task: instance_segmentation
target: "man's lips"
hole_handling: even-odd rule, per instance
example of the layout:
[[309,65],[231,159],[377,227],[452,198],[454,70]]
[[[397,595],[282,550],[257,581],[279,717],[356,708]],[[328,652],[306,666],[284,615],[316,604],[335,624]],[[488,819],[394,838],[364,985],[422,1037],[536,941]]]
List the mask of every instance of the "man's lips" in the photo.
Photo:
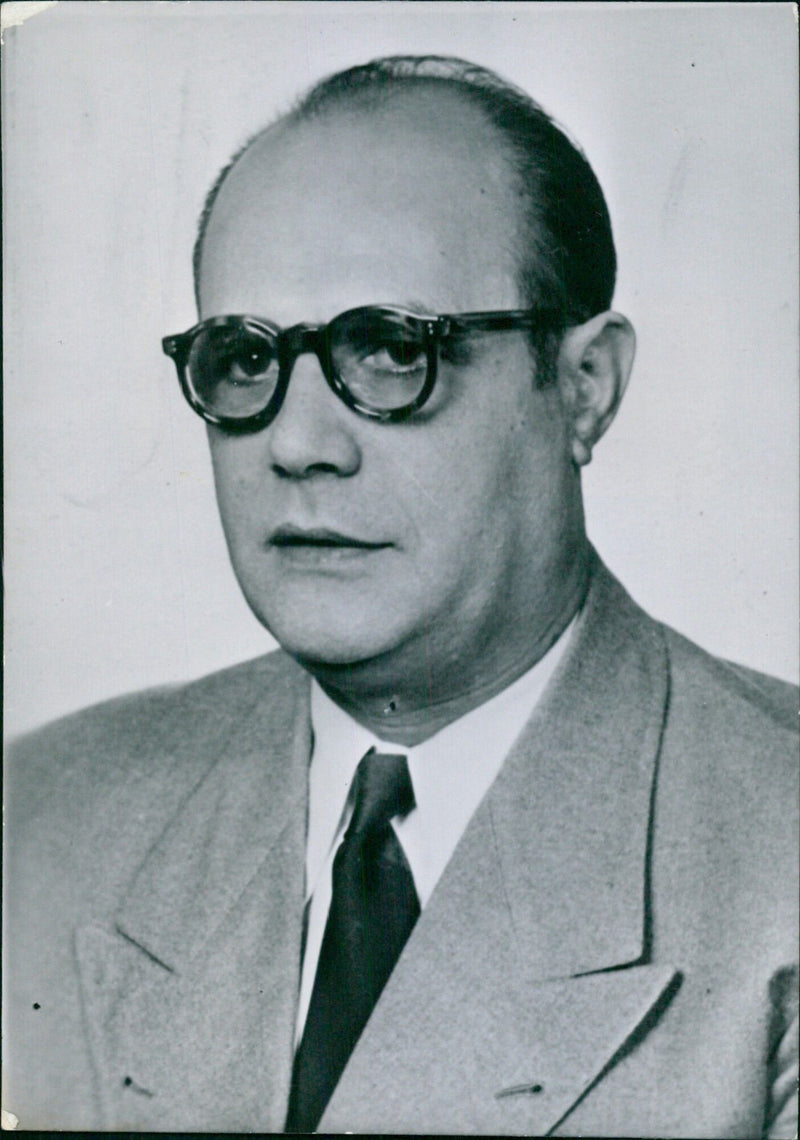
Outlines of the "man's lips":
[[272,547],[287,549],[346,549],[377,550],[387,548],[391,543],[369,541],[327,528],[303,528],[292,525],[283,525],[272,532],[268,541]]

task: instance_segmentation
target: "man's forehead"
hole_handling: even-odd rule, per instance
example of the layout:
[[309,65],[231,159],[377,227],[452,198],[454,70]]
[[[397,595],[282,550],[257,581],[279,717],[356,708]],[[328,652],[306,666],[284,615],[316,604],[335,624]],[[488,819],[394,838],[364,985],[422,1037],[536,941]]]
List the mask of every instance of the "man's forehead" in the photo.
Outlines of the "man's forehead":
[[[484,275],[492,271],[507,277],[517,229],[511,189],[513,175],[493,128],[476,109],[453,96],[433,98],[429,91],[411,91],[407,95],[367,106],[345,106],[299,122],[284,120],[258,138],[230,172],[218,197],[208,227],[202,277],[229,278],[257,245],[273,271],[331,276],[371,272],[370,261],[384,257],[386,288],[393,286],[393,270],[408,272],[411,295],[418,295],[425,282],[414,288],[414,263],[419,260],[422,275],[434,272],[436,259],[447,261],[448,274]],[[389,294],[368,299],[390,300]]]
[[327,151],[335,149],[357,153],[362,160],[369,156],[362,151],[363,143],[378,154],[396,153],[398,161],[421,151],[440,153],[451,162],[461,161],[484,172],[493,171],[507,179],[511,171],[504,159],[504,149],[501,134],[488,120],[484,111],[456,92],[447,88],[434,89],[412,85],[391,94],[373,93],[340,100],[309,115],[288,115],[258,136],[232,172],[240,174],[263,158],[268,162],[301,161],[311,147],[322,145]]

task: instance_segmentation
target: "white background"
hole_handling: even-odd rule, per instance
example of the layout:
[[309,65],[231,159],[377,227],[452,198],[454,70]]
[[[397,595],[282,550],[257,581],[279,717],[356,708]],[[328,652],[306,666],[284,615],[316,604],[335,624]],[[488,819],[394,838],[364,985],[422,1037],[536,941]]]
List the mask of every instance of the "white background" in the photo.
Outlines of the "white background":
[[146,2],[105,4],[62,3],[5,32],[4,87],[6,530],[6,727],[12,733],[113,693],[198,675],[262,652],[273,644],[246,609],[229,567],[215,508],[203,426],[184,404],[159,338],[194,323],[189,261],[196,218],[214,173],[244,139],[321,75],[382,53],[451,52],[494,68],[532,93],[582,143],[608,195],[621,264],[616,304],[638,328],[638,358],[626,403],[586,477],[589,534],[640,604],[714,652],[790,679],[797,675],[797,217],[796,26],[791,5],[656,5]]

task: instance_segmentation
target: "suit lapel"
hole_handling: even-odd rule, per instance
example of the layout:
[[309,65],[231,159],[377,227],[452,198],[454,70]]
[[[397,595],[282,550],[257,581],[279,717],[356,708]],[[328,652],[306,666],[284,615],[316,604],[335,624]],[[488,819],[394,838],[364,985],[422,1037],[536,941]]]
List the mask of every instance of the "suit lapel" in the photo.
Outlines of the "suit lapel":
[[[412,935],[319,1126],[323,1130],[539,1133],[553,1131],[636,1036],[653,1025],[674,989],[675,970],[648,964],[647,863],[651,795],[666,698],[666,663],[660,633],[600,566],[573,641],[534,714],[472,821]],[[113,925],[82,930],[77,943],[85,1002],[107,1126],[181,1130],[192,1120],[211,1130],[280,1130],[288,1096],[300,953],[309,726],[307,686],[285,665],[150,853]]]
[[201,1121],[204,1128],[227,1130],[280,1129],[289,1086],[300,952],[306,813],[306,775],[310,746],[307,682],[293,666],[282,668],[264,698],[256,703],[149,855],[110,928],[90,927],[79,932],[77,946],[86,1008],[107,1127],[185,1129],[187,1121]]
[[666,659],[659,631],[600,566],[573,641],[538,707],[471,822],[402,955],[320,1124],[322,1130],[396,1131],[542,1133],[554,1130],[634,1038],[648,1014],[648,1029],[678,981],[673,967],[648,965],[647,863],[652,794],[666,699]]

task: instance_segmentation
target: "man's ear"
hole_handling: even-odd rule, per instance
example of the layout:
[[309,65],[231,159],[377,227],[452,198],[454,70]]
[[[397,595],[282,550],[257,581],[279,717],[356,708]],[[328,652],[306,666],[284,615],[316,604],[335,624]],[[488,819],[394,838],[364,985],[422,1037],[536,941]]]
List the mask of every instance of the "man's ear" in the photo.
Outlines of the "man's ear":
[[627,385],[635,352],[635,333],[629,321],[620,314],[609,311],[595,316],[583,324],[569,329],[562,340],[558,360],[558,384],[569,421],[570,441],[573,461],[579,466],[590,463],[593,445],[599,440],[613,420]]

